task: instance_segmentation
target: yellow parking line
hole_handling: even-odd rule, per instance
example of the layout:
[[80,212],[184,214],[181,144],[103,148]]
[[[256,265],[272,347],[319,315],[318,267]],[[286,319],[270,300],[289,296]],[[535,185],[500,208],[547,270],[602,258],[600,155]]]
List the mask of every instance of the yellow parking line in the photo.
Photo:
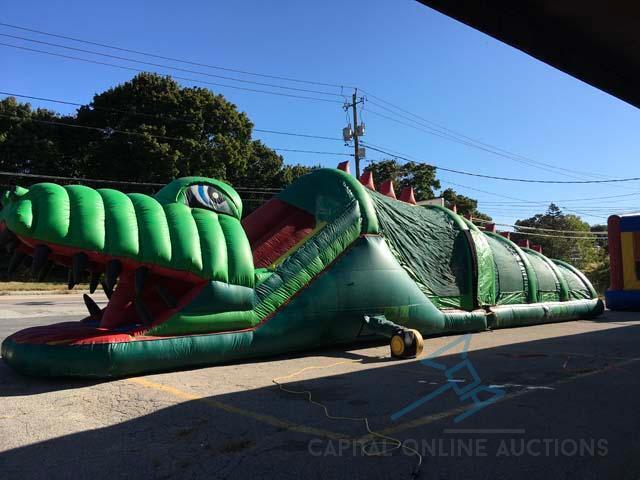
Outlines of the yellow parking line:
[[[334,440],[349,439],[354,438],[344,434],[302,425],[270,415],[255,412],[227,404],[211,398],[184,391],[174,387],[153,382],[144,378],[132,378],[127,381],[143,387],[163,392],[179,399],[191,401],[200,401],[216,409],[235,414],[261,422],[274,427],[305,434]],[[463,405],[446,411],[425,416],[379,430],[378,433],[385,435],[390,435],[440,421],[444,419],[459,415],[468,409],[469,405]],[[550,387],[556,387],[573,381],[602,373],[613,368],[623,367],[640,362],[640,357],[636,357],[591,371],[578,374],[558,380],[545,386]],[[526,389],[507,394],[494,402],[496,404],[537,392],[537,390],[529,390]],[[362,436],[360,441],[366,441],[371,435]]]
[[348,439],[350,437],[346,435],[322,429],[302,425],[270,415],[255,412],[227,404],[213,399],[209,397],[205,397],[178,389],[174,387],[153,382],[144,378],[132,378],[127,381],[143,387],[163,392],[182,400],[196,401],[200,401],[212,407],[226,412],[235,414],[267,424],[274,427],[319,437],[328,438],[334,440]]

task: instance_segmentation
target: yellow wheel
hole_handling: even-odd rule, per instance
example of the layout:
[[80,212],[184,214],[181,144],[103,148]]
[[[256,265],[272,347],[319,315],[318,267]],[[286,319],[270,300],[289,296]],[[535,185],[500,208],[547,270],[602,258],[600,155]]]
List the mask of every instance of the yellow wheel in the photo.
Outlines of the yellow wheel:
[[396,358],[414,358],[419,356],[422,354],[424,347],[424,341],[422,335],[416,330],[408,329],[395,333],[391,338],[390,343],[391,355]]
[[403,335],[393,335],[390,342],[391,354],[393,357],[402,358],[405,350],[404,340]]

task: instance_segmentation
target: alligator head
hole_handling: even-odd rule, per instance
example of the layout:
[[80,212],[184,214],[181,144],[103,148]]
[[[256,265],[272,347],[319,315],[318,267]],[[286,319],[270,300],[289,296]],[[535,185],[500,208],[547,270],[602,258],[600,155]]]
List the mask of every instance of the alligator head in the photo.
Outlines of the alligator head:
[[141,333],[152,331],[182,311],[197,317],[204,296],[209,305],[224,304],[218,311],[249,311],[251,307],[254,278],[254,270],[250,246],[241,225],[242,203],[238,194],[229,185],[213,179],[190,177],[173,181],[155,195],[127,194],[111,189],[94,189],[84,186],[62,186],[50,183],[37,184],[28,189],[18,187],[4,194],[0,214],[3,247],[14,253],[8,270],[13,271],[28,258],[32,257],[31,272],[42,280],[55,262],[69,267],[69,289],[89,274],[91,293],[101,284],[109,298],[107,308],[101,309],[86,295],[85,299],[91,315],[88,320],[98,322],[101,327],[112,329],[129,325]]

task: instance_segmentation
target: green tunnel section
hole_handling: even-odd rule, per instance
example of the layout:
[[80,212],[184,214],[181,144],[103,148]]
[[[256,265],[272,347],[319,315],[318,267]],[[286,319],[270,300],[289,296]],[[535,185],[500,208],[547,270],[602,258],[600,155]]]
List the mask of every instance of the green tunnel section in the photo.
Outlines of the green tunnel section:
[[537,302],[537,293],[536,280],[531,267],[524,256],[524,252],[511,241],[497,234],[484,233],[491,250],[495,269],[495,282],[496,290],[495,305],[510,305]]
[[381,232],[400,263],[425,295],[438,307],[470,310],[474,309],[473,268],[472,254],[467,234],[468,228],[460,218],[450,210],[438,207],[424,208],[418,207],[386,197],[376,192],[370,192],[376,211]]

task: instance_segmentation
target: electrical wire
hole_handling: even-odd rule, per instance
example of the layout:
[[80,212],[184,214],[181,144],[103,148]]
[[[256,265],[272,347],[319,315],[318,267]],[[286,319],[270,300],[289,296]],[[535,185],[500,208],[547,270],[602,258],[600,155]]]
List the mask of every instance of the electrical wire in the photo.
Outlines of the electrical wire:
[[528,232],[508,232],[519,235],[532,236],[551,238],[563,239],[576,240],[607,240],[607,237],[591,237],[585,236],[581,237],[573,236],[563,236],[544,234],[539,234]]
[[[506,195],[479,189],[447,180],[439,179],[443,183],[448,184],[484,193],[494,196],[504,198],[525,202],[528,202],[526,200]],[[418,161],[400,152],[394,150],[390,148],[371,144],[369,142],[369,146],[373,146],[378,148],[388,150],[384,153],[395,158],[402,158],[406,161],[418,163]],[[607,218],[597,215],[593,215],[580,211],[573,210],[560,205],[563,210],[581,215],[594,217],[595,218]]]
[[7,23],[0,22],[0,26],[29,32],[91,45],[135,54],[165,60],[186,64],[242,74],[247,75],[293,82],[339,88],[348,88],[352,89],[356,87],[309,80],[253,72],[237,69],[212,65],[204,63],[181,59],[173,57],[159,55],[132,49],[101,43],[86,40],[75,37],[68,36],[25,27]]
[[58,48],[119,60],[122,60],[134,63],[195,74],[214,78],[274,88],[278,88],[308,93],[333,96],[342,98],[344,96],[336,93],[293,87],[236,78],[189,69],[129,58],[90,50],[67,46],[65,45],[22,37],[3,33],[0,33],[0,36]]
[[[11,120],[18,121],[32,122],[51,125],[82,129],[101,132],[108,135],[113,134],[119,134],[137,136],[148,137],[166,140],[181,141],[190,141],[191,139],[146,133],[144,132],[135,132],[124,130],[114,129],[110,127],[97,127],[45,120],[40,119],[24,118],[7,114],[0,113],[0,117],[7,118]],[[348,156],[353,156],[353,154],[341,152],[336,152],[316,151],[293,149],[274,147],[270,147],[272,150],[279,151],[312,154]]]
[[572,180],[574,181],[530,179],[495,176],[459,170],[443,167],[436,164],[416,160],[412,160],[399,155],[395,155],[391,153],[375,147],[368,143],[360,142],[365,146],[375,151],[411,162],[418,163],[449,172],[470,176],[495,180],[526,183],[547,184],[593,184],[614,183],[636,181],[640,180],[640,177],[620,178],[601,180]]
[[[165,121],[171,121],[187,123],[199,123],[205,126],[209,126],[213,127],[215,125],[197,121],[195,118],[178,117],[158,115],[137,111],[126,110],[109,107],[98,106],[65,100],[53,99],[52,98],[21,94],[12,92],[0,91],[0,95],[5,95],[15,97],[67,105],[79,107],[89,107],[94,110],[107,111],[126,114],[127,115],[145,117]],[[282,135],[306,138],[310,138],[326,140],[343,141],[342,138],[292,132],[288,132],[265,129],[253,128],[254,132]]]
[[307,371],[314,370],[332,368],[344,364],[362,363],[362,360],[346,360],[327,365],[307,367],[288,375],[274,378],[271,380],[279,389],[287,393],[298,395],[304,395],[309,403],[322,408],[326,417],[331,420],[350,421],[363,423],[369,435],[380,440],[369,440],[361,443],[359,438],[352,439],[353,446],[359,446],[364,456],[383,456],[395,450],[404,450],[417,457],[417,463],[411,474],[412,478],[417,478],[420,472],[423,460],[422,454],[399,439],[382,434],[371,429],[369,422],[368,417],[358,417],[340,416],[332,415],[326,405],[313,399],[311,390],[295,390],[284,386],[281,381],[291,379],[298,376]]
[[575,179],[582,179],[585,177],[577,177],[573,175],[563,174],[545,167],[537,166],[523,160],[516,159],[508,155],[503,154],[481,146],[479,146],[469,142],[456,139],[450,135],[441,133],[436,131],[426,130],[405,122],[403,122],[393,118],[370,109],[367,109],[368,112],[380,117],[384,118],[414,129],[448,140],[493,154],[507,159],[516,161],[551,173],[563,175]]
[[[398,110],[422,121],[430,125],[422,125],[428,128],[434,129],[438,129],[443,133],[448,133],[454,137],[458,137],[483,146],[496,151],[501,152],[516,161],[523,160],[530,163],[551,168],[555,170],[560,170],[585,176],[607,177],[598,173],[589,173],[555,166],[555,165],[539,161],[523,155],[518,154],[491,144],[479,140],[456,131],[411,112],[396,105],[390,102],[363,90],[360,90],[366,95],[376,99]],[[367,101],[385,110],[400,116],[398,113],[376,102],[369,100]],[[401,116],[418,124],[420,123],[405,116]]]
[[329,155],[350,156],[354,157],[354,154],[348,153],[337,152],[315,151],[302,150],[292,149],[279,148],[269,147],[276,151],[296,152],[301,153],[316,154]]
[[[260,93],[291,98],[301,99],[321,102],[342,104],[342,101],[307,96],[290,94],[286,93],[263,90],[224,84],[174,75],[171,75],[173,78],[195,83],[196,85],[203,84],[216,86],[224,88],[228,88],[255,93]],[[116,64],[69,55],[42,50],[0,42],[0,46],[2,46],[44,54],[52,56],[84,62],[93,64],[106,66],[141,73],[149,72],[149,70],[140,69]],[[169,75],[156,72],[152,72],[162,75]]]
[[607,232],[594,232],[586,231],[564,230],[552,229],[537,227],[533,227],[500,223],[497,223],[477,218],[472,219],[477,222],[486,224],[490,223],[499,226],[512,227],[520,229],[529,230],[536,230],[549,232],[562,233],[571,233],[587,235],[599,235],[608,236]]
[[[129,185],[147,187],[162,187],[166,185],[165,183],[142,182],[114,180],[87,178],[76,177],[58,176],[43,174],[24,173],[0,171],[0,177],[25,178],[62,181],[71,182],[77,182],[96,183],[116,185]],[[265,195],[273,195],[281,191],[283,188],[262,187],[240,186],[233,186],[234,189],[241,193]]]

